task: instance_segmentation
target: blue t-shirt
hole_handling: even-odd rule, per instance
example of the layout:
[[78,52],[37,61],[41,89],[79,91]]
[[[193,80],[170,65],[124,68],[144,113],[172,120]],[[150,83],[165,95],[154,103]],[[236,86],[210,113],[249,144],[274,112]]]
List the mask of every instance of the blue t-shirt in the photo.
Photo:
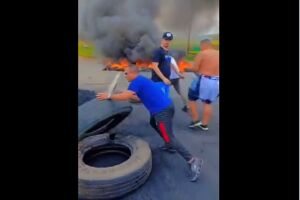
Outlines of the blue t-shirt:
[[[169,78],[171,72],[170,67],[170,60],[167,59],[168,55],[168,52],[161,47],[157,49],[156,49],[153,54],[153,58],[152,61],[158,63],[158,67],[162,73],[166,78]],[[161,78],[152,70],[152,75],[151,80],[153,80],[155,82],[162,82]]]
[[128,90],[135,92],[136,94],[140,99],[148,110],[149,110],[150,114],[155,114],[163,110],[171,105],[172,103],[171,99],[168,96],[164,91],[164,90],[161,85],[161,84],[153,82],[153,81],[143,76],[139,75],[133,80],[131,82],[128,88]]

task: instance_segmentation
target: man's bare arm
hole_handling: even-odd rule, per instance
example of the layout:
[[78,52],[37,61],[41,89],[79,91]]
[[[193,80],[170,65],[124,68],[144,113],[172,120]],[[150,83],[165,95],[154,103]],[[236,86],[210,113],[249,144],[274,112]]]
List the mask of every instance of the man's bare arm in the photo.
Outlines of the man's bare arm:
[[194,72],[199,72],[199,71],[201,67],[201,63],[203,58],[202,57],[202,53],[199,53],[195,58],[192,68],[189,69]]
[[131,100],[140,101],[140,100],[136,94],[134,94],[131,98]]
[[158,67],[158,63],[156,62],[152,62],[151,69],[152,67],[152,71],[153,69],[155,73],[162,79],[164,83],[170,85],[171,83],[169,79],[164,76]]
[[[123,93],[115,94],[111,95],[110,99],[112,100],[119,101],[124,101],[128,100],[132,98],[134,98],[134,92],[132,91],[126,90],[128,91],[121,92]],[[104,100],[109,99],[108,94],[109,93],[101,93],[97,94],[97,99],[102,100]]]

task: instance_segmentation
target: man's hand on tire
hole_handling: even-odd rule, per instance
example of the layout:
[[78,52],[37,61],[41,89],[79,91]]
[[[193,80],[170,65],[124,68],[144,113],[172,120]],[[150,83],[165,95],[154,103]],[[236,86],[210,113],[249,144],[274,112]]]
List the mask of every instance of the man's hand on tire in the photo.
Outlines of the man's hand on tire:
[[98,93],[96,96],[98,100],[105,100],[109,99],[108,93]]

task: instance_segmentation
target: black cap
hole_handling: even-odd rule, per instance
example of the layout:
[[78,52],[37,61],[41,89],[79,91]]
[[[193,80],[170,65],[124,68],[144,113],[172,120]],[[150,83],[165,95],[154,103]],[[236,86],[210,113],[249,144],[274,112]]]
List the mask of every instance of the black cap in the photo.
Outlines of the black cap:
[[170,32],[167,32],[163,33],[163,34],[162,38],[166,40],[173,40],[173,34]]

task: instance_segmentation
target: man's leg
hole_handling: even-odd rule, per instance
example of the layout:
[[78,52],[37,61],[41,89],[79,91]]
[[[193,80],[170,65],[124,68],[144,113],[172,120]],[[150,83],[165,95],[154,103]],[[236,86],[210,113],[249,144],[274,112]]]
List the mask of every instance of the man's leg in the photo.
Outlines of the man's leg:
[[198,77],[198,79],[195,79],[192,83],[189,89],[188,94],[188,104],[192,121],[189,127],[192,128],[199,126],[201,123],[199,120],[198,108],[197,107],[197,102],[196,102],[199,98],[199,89],[200,85],[201,77]]
[[189,152],[175,137],[173,133],[172,123],[172,119],[174,115],[174,107],[169,107],[169,108],[156,115],[155,116],[155,120],[157,121],[159,130],[160,130],[162,136],[168,147],[169,147],[176,150],[187,162],[190,161],[193,156],[189,153]]
[[213,109],[211,104],[205,103],[204,102],[203,111],[203,117],[201,123],[202,121],[202,125],[207,126],[210,120],[212,115],[212,111]]
[[191,117],[193,122],[199,121],[199,116],[198,112],[197,103],[198,102],[194,101],[189,100],[188,104],[190,111]]
[[185,97],[180,93],[181,94],[179,94],[182,100],[184,105],[187,106],[187,101]]
[[150,118],[150,122],[149,122],[152,128],[161,136],[161,134],[158,128],[157,127],[155,119],[152,115]]
[[191,181],[193,182],[197,180],[200,174],[201,169],[203,164],[203,160],[193,156],[191,154],[175,137],[173,133],[172,121],[174,114],[174,107],[172,106],[162,112],[155,115],[155,119],[158,123],[158,126],[162,135],[164,139],[168,144],[170,146],[176,150],[185,160],[190,166],[191,172],[192,170],[193,175],[190,180]]
[[155,116],[151,116],[150,119],[150,124],[153,129],[161,136],[165,143],[164,146],[160,147],[161,149],[169,152],[174,153],[177,151],[172,149],[171,148],[167,142],[166,141],[158,127],[158,126],[154,117]]
[[190,97],[189,99],[188,105],[189,109],[189,112],[192,119],[192,121],[189,126],[191,128],[199,127],[201,125],[201,121],[199,119],[198,109],[197,106],[197,102],[193,100],[192,101]]
[[203,103],[204,104],[203,109],[203,115],[200,127],[203,130],[208,130],[208,124],[212,116],[213,109],[212,104],[212,103],[216,101],[219,95],[219,81],[220,80],[216,79],[207,78],[206,77],[201,80],[200,89],[200,93],[199,98]]
[[172,84],[175,90],[180,97],[184,105],[185,106],[181,109],[185,112],[189,111],[188,110],[188,107],[186,98],[182,95],[180,87],[180,79],[178,78],[179,79],[174,79],[172,80]]

